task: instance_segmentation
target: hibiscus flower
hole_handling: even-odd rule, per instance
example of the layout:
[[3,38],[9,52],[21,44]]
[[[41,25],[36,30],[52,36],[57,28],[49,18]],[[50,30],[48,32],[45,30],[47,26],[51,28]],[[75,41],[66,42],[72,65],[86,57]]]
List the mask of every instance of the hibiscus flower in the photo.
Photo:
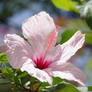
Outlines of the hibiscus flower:
[[86,78],[83,72],[79,69],[72,65],[71,63],[67,62],[77,51],[79,49],[83,46],[85,39],[85,35],[83,34],[79,31],[76,32],[68,41],[61,45],[59,43],[56,47],[56,42],[58,34],[56,30],[56,27],[52,18],[45,12],[40,12],[40,13],[30,18],[25,21],[24,22],[22,26],[23,33],[24,37],[29,41],[26,41],[18,35],[14,34],[13,35],[7,34],[5,38],[5,44],[8,48],[7,53],[8,60],[12,67],[16,69],[20,67],[21,71],[25,71],[29,73],[31,76],[35,77],[42,82],[47,82],[52,85],[53,79],[52,77],[59,77],[63,79],[65,79],[69,81],[73,81],[76,82],[81,85],[84,85],[86,81]]

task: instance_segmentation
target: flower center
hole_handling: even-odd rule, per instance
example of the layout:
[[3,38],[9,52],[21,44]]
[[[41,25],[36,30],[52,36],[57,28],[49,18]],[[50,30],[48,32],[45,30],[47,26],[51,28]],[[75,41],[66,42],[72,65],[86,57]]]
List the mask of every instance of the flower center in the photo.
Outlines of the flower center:
[[43,69],[49,68],[48,67],[51,63],[52,62],[44,61],[43,62],[43,58],[38,58],[35,60],[33,60],[36,65],[36,68]]

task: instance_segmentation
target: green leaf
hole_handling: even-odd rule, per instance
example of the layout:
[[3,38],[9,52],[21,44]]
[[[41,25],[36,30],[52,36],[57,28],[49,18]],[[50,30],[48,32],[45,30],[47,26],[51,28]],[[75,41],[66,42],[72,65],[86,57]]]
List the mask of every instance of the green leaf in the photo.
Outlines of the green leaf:
[[73,1],[71,0],[52,0],[53,4],[57,7],[67,11],[71,11],[78,12],[76,7],[75,6]]
[[58,77],[54,77],[53,80],[53,85],[59,84],[60,83],[64,81],[65,80]]
[[88,86],[88,91],[92,91],[92,86]]
[[14,77],[14,81],[13,88],[13,92],[21,92],[22,85],[20,83],[20,79],[19,81],[17,77]]
[[77,5],[81,5],[85,3],[85,0],[71,0],[74,1]]
[[12,74],[13,73],[13,69],[7,66],[3,66],[5,67],[1,68],[2,73]]
[[80,92],[77,88],[70,84],[65,82],[63,82],[59,84],[54,86],[49,87],[44,89],[43,92]]
[[43,89],[47,87],[48,86],[50,86],[48,82],[45,82],[41,83],[41,84],[39,88],[39,92],[43,92]]
[[24,77],[28,75],[28,73],[26,72],[21,72],[17,75],[17,79],[18,77],[19,79]]
[[[91,31],[86,22],[85,21],[85,20],[77,18],[76,19],[72,18],[74,19],[69,19],[68,22],[64,28],[65,30],[69,29],[67,30],[83,30],[85,32],[91,32]],[[82,12],[83,12],[83,11],[82,10]]]
[[6,66],[2,68],[1,69],[3,76],[11,81],[14,81],[14,77],[15,77],[13,69],[7,66]]
[[67,41],[73,36],[76,31],[74,30],[67,30],[63,32],[61,36],[62,38],[59,43],[62,44]]
[[7,79],[0,79],[0,84],[6,84],[11,82]]
[[[74,30],[66,30],[62,33],[61,38],[62,38],[59,42],[58,44],[62,44],[69,40],[74,34],[76,31]],[[92,39],[91,41],[92,37],[92,32],[81,32],[85,34],[85,43],[88,45],[92,45]]]
[[19,70],[15,72],[17,73],[17,76],[16,76],[20,81],[21,79],[21,84],[24,85],[25,85],[25,82],[26,84],[29,80],[30,82],[30,75],[26,72],[22,72]]
[[10,92],[11,85],[9,80],[7,79],[0,79],[0,92]]
[[86,38],[85,39],[86,44],[91,45],[92,45],[92,32],[86,33],[85,31],[86,36],[85,34]]
[[90,0],[89,2],[82,6],[81,7],[79,10],[82,17],[83,16],[84,17],[89,27],[92,29],[92,1]]
[[8,63],[8,61],[7,57],[5,53],[1,53],[3,54],[0,54],[0,63]]
[[[21,92],[21,88],[22,88],[20,80],[18,79],[16,75],[17,75],[17,72],[10,67],[6,66],[2,67],[4,68],[1,68],[2,73],[2,77],[8,79],[9,80],[12,87],[13,88],[11,88],[13,92]],[[16,73],[15,74],[15,72],[16,72]]]
[[11,89],[12,85],[11,87],[11,84],[7,83],[9,84],[0,84],[0,92],[12,92]]

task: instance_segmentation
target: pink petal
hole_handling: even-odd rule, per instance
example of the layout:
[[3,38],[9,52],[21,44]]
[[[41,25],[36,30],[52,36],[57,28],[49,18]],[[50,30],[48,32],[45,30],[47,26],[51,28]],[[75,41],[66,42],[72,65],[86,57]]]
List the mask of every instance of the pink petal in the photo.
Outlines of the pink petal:
[[12,67],[15,68],[20,68],[24,63],[25,61],[26,63],[27,59],[31,57],[31,51],[32,53],[30,46],[26,43],[28,42],[25,42],[22,38],[15,34],[13,35],[8,34],[7,36],[6,34],[5,43],[8,49],[7,52],[7,56]]
[[52,84],[52,78],[51,77],[46,71],[42,70],[39,69],[34,67],[34,66],[29,59],[26,63],[24,63],[21,69],[21,71],[26,71],[27,72],[32,76],[36,78],[42,82],[49,82],[47,83]]
[[62,52],[61,47],[62,46],[58,45],[57,46],[50,49],[47,54],[45,58],[45,60],[52,61],[50,62],[55,62],[60,59],[61,55]]
[[46,55],[49,49],[52,45],[52,44],[56,43],[56,39],[55,41],[56,37],[57,33],[56,34],[56,29],[53,19],[45,12],[40,12],[40,13],[30,18],[25,21],[24,22],[22,26],[24,36],[28,39],[34,52],[34,55],[36,55],[36,57],[42,54],[42,56],[44,52]]
[[57,65],[56,64],[49,67],[52,68],[52,74],[51,75],[55,77],[59,77],[63,79],[66,79],[67,80],[76,82],[80,85],[84,85],[87,80],[86,76],[85,75],[81,70],[74,66],[70,63],[63,63],[65,64]]
[[56,30],[58,31],[62,28],[60,26],[56,25]]
[[24,36],[30,40],[33,38],[31,37],[37,37],[38,35],[42,37],[43,39],[47,39],[46,38],[50,33],[55,31],[56,29],[53,19],[45,12],[40,12],[40,13],[30,18],[25,21],[24,22],[22,26]]
[[59,63],[63,63],[68,61],[83,45],[85,40],[85,34],[83,34],[79,31],[77,31],[70,40],[69,40],[62,45],[61,44],[62,54],[60,60],[60,61],[57,62]]

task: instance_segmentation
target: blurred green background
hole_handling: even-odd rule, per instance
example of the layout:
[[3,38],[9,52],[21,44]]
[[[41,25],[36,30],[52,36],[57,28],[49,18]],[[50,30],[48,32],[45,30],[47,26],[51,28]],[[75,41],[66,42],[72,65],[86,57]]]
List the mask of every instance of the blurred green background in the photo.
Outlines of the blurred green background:
[[[55,24],[61,26],[61,30],[58,31],[62,34],[59,34],[59,36],[58,43],[62,44],[63,43],[69,39],[73,34],[75,31],[80,30],[84,33],[86,34],[86,38],[85,45],[71,60],[70,62],[74,63],[76,66],[80,68],[84,71],[88,78],[88,81],[86,85],[92,85],[92,1],[90,0],[0,0],[0,45],[3,44],[4,35],[8,33],[16,33],[21,35],[21,25],[24,20],[28,18],[41,11],[45,11],[47,12],[54,18]],[[0,83],[2,83],[2,80],[0,80]],[[0,88],[2,87],[1,85]]]

